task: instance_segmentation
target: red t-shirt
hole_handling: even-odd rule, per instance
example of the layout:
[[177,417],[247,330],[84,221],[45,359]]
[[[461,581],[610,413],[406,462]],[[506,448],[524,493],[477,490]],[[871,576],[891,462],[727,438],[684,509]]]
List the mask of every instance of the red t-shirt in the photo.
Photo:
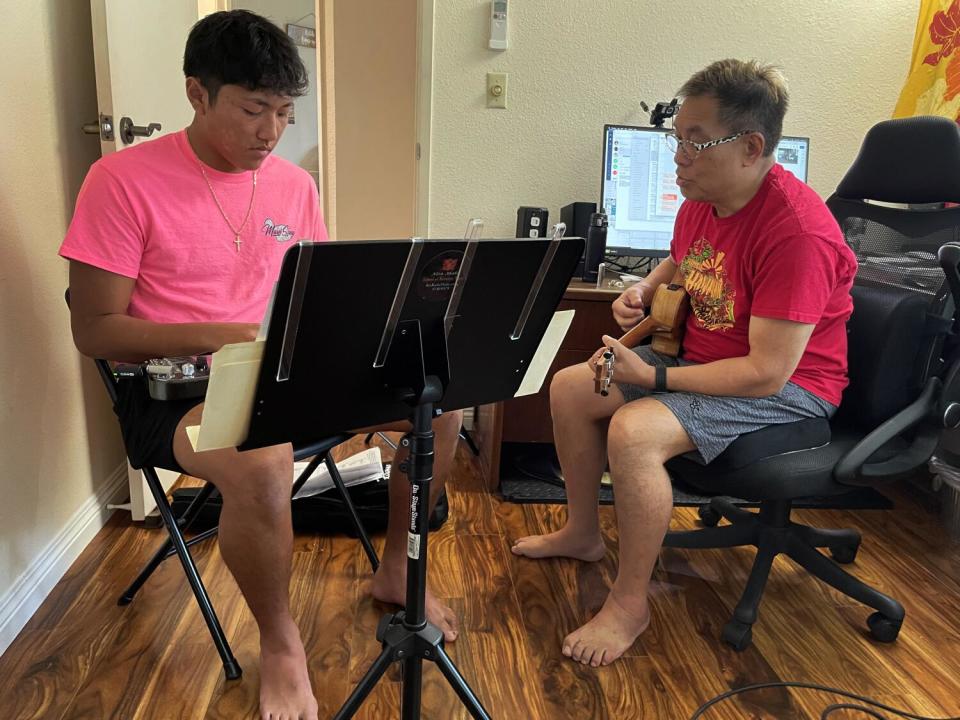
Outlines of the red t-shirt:
[[710,203],[684,201],[677,217],[670,257],[682,269],[691,304],[683,344],[683,358],[700,364],[749,354],[749,324],[751,315],[816,325],[791,381],[836,406],[847,382],[847,353],[846,322],[852,311],[851,289],[857,266],[855,254],[846,244],[838,224],[818,195],[781,166],[775,164],[750,202],[732,216],[718,219]]

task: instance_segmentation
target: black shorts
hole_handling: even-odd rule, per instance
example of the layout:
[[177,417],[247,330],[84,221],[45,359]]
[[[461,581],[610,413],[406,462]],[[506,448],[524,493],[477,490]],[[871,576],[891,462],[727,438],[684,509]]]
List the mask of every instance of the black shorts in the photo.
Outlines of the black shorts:
[[181,473],[185,472],[176,461],[173,450],[173,442],[177,426],[182,418],[193,408],[203,402],[202,398],[168,401],[158,401],[150,397],[145,378],[121,379],[117,384],[118,400],[113,410],[118,416],[128,459],[132,467],[139,469],[145,466],[162,468]]

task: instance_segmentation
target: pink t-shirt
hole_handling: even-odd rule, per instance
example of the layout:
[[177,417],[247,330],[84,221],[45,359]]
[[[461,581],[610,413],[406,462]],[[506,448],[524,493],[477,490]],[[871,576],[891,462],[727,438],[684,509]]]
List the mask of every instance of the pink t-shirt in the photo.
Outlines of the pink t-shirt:
[[[240,235],[240,250],[201,172],[200,164],[183,130],[103,157],[91,167],[79,195],[73,218],[59,255],[137,280],[127,309],[130,316],[157,322],[261,322],[286,249],[300,240],[327,240],[315,182],[308,173],[283,158],[268,156],[257,173],[257,183],[249,218]],[[239,227],[252,201],[253,172],[225,173],[203,166],[218,201],[235,229]]]
[[847,349],[846,322],[852,312],[851,288],[857,267],[856,256],[846,244],[838,224],[817,193],[780,166],[775,164],[750,202],[731,217],[718,218],[710,204],[691,201],[683,202],[676,221],[670,256],[684,271],[684,284],[691,301],[683,343],[683,358],[700,363],[748,355],[750,316],[783,319],[816,326],[791,381],[836,406],[847,383]]

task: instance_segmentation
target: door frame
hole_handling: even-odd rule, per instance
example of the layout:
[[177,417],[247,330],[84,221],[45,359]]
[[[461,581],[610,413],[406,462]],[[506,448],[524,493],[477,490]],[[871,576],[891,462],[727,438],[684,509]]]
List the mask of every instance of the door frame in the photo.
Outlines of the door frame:
[[429,237],[429,223],[430,197],[432,113],[433,85],[434,15],[435,0],[418,0],[417,66],[416,89],[417,87],[416,131],[417,175],[415,193],[415,215],[414,227],[416,236]]
[[[414,234],[423,238],[429,235],[432,111],[435,0],[417,0],[417,39],[415,131],[416,167],[414,225]],[[315,0],[318,42],[318,74],[321,90],[318,94],[318,114],[320,158],[321,197],[328,233],[331,239],[336,239],[336,123],[334,55],[335,42],[334,29],[334,0]]]

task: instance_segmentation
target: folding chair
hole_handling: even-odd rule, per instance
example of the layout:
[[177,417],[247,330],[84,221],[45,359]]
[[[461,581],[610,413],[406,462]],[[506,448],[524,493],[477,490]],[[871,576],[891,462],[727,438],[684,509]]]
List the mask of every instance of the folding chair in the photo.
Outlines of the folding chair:
[[[240,678],[242,671],[231,650],[189,550],[191,546],[210,538],[218,532],[217,525],[187,540],[183,537],[206,503],[218,492],[213,484],[207,482],[179,518],[175,517],[154,466],[141,468],[168,536],[166,540],[118,600],[118,605],[124,606],[130,603],[138,591],[162,562],[174,554],[178,556],[224,666],[226,678],[230,680]],[[292,496],[296,494],[320,463],[324,462],[337,489],[347,508],[360,541],[374,571],[379,567],[379,560],[330,453],[336,447],[352,437],[352,433],[342,433],[306,446],[294,448],[294,460],[312,458],[293,484]],[[105,359],[95,359],[95,364],[112,403],[116,405],[118,398],[117,381]],[[70,294],[69,287],[64,294],[69,308]]]

